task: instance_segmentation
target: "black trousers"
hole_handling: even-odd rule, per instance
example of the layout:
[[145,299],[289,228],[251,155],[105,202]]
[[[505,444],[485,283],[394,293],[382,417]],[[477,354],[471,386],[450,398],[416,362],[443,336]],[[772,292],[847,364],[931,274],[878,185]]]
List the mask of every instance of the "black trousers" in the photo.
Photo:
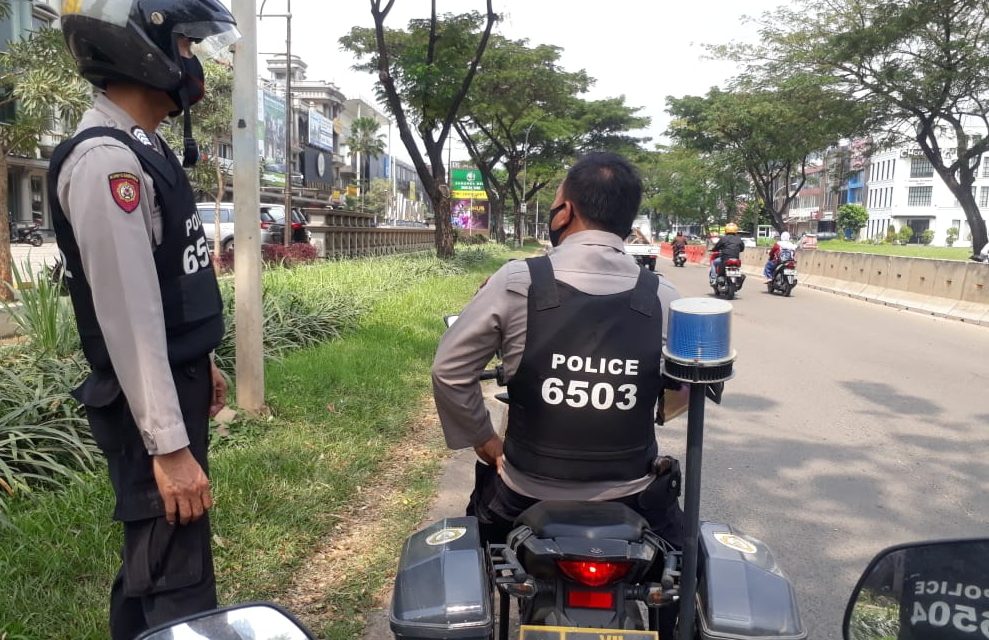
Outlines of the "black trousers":
[[[110,479],[116,498],[114,518],[122,522],[124,530],[122,562],[110,592],[110,633],[112,640],[131,640],[145,630],[191,614],[217,608],[217,602],[208,516],[187,525],[169,525],[164,516],[164,507],[153,474],[152,464],[126,400],[113,374],[95,372],[73,395],[85,405],[92,433],[107,460]],[[208,474],[207,451],[209,432],[209,409],[212,391],[210,362],[207,356],[194,362],[173,368],[172,373],[192,453]]]

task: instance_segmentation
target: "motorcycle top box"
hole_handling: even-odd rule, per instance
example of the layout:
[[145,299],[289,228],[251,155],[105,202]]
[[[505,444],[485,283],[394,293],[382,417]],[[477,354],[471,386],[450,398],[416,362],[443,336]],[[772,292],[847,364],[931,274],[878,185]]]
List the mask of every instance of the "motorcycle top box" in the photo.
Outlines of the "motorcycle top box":
[[789,580],[779,567],[770,549],[758,540],[740,535],[730,525],[706,522],[701,524],[700,566],[701,578],[698,587],[699,636],[704,640],[804,640],[808,637],[800,618],[795,592]]
[[395,584],[390,615],[390,626],[397,640],[411,639],[436,640],[487,640],[492,634],[494,623],[492,596],[476,517],[460,517],[441,520],[414,534],[406,540],[402,553]]

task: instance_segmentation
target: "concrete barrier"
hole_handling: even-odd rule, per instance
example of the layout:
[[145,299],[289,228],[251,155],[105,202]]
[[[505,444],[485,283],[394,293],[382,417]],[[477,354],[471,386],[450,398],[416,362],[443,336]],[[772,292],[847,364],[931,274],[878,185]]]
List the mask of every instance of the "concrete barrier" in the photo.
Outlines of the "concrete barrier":
[[989,269],[983,264],[954,261],[823,251],[802,251],[797,255],[802,284],[859,299],[926,314],[989,326]]

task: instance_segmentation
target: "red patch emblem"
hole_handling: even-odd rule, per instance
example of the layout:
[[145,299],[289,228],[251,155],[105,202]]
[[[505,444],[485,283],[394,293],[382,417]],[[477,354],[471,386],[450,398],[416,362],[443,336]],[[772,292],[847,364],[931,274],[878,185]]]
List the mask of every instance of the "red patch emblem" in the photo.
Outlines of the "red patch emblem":
[[134,174],[128,173],[116,173],[109,176],[110,191],[114,201],[125,213],[129,214],[138,208],[140,201],[140,180]]

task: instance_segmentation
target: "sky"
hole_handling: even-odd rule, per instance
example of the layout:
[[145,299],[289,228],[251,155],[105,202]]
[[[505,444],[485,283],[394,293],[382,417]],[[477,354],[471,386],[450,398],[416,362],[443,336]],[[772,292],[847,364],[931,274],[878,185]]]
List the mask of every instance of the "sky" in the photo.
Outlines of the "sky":
[[[494,28],[509,38],[528,38],[532,44],[553,44],[563,47],[562,66],[568,70],[584,69],[597,80],[586,98],[597,99],[625,95],[627,104],[644,108],[641,113],[652,118],[652,125],[641,134],[660,141],[669,119],[664,110],[666,95],[704,94],[712,86],[723,84],[737,71],[732,63],[705,59],[703,45],[755,40],[755,26],[742,23],[742,15],[758,16],[787,0],[612,0],[592,2],[588,0],[493,0],[493,9],[504,17]],[[369,0],[296,0],[292,4],[293,53],[308,63],[307,79],[333,81],[348,98],[363,97],[374,104],[374,76],[352,70],[353,57],[339,48],[338,40],[354,26],[373,27]],[[270,17],[259,22],[259,52],[285,52],[285,19]],[[430,12],[430,0],[397,0],[385,23],[388,27],[403,28],[412,17],[427,18]],[[436,0],[438,13],[485,12],[486,0]],[[285,13],[287,0],[266,0],[263,13]],[[393,139],[396,157],[409,160],[395,129]],[[453,150],[453,160],[466,159],[466,152],[455,143]],[[258,70],[267,73],[262,54]]]

